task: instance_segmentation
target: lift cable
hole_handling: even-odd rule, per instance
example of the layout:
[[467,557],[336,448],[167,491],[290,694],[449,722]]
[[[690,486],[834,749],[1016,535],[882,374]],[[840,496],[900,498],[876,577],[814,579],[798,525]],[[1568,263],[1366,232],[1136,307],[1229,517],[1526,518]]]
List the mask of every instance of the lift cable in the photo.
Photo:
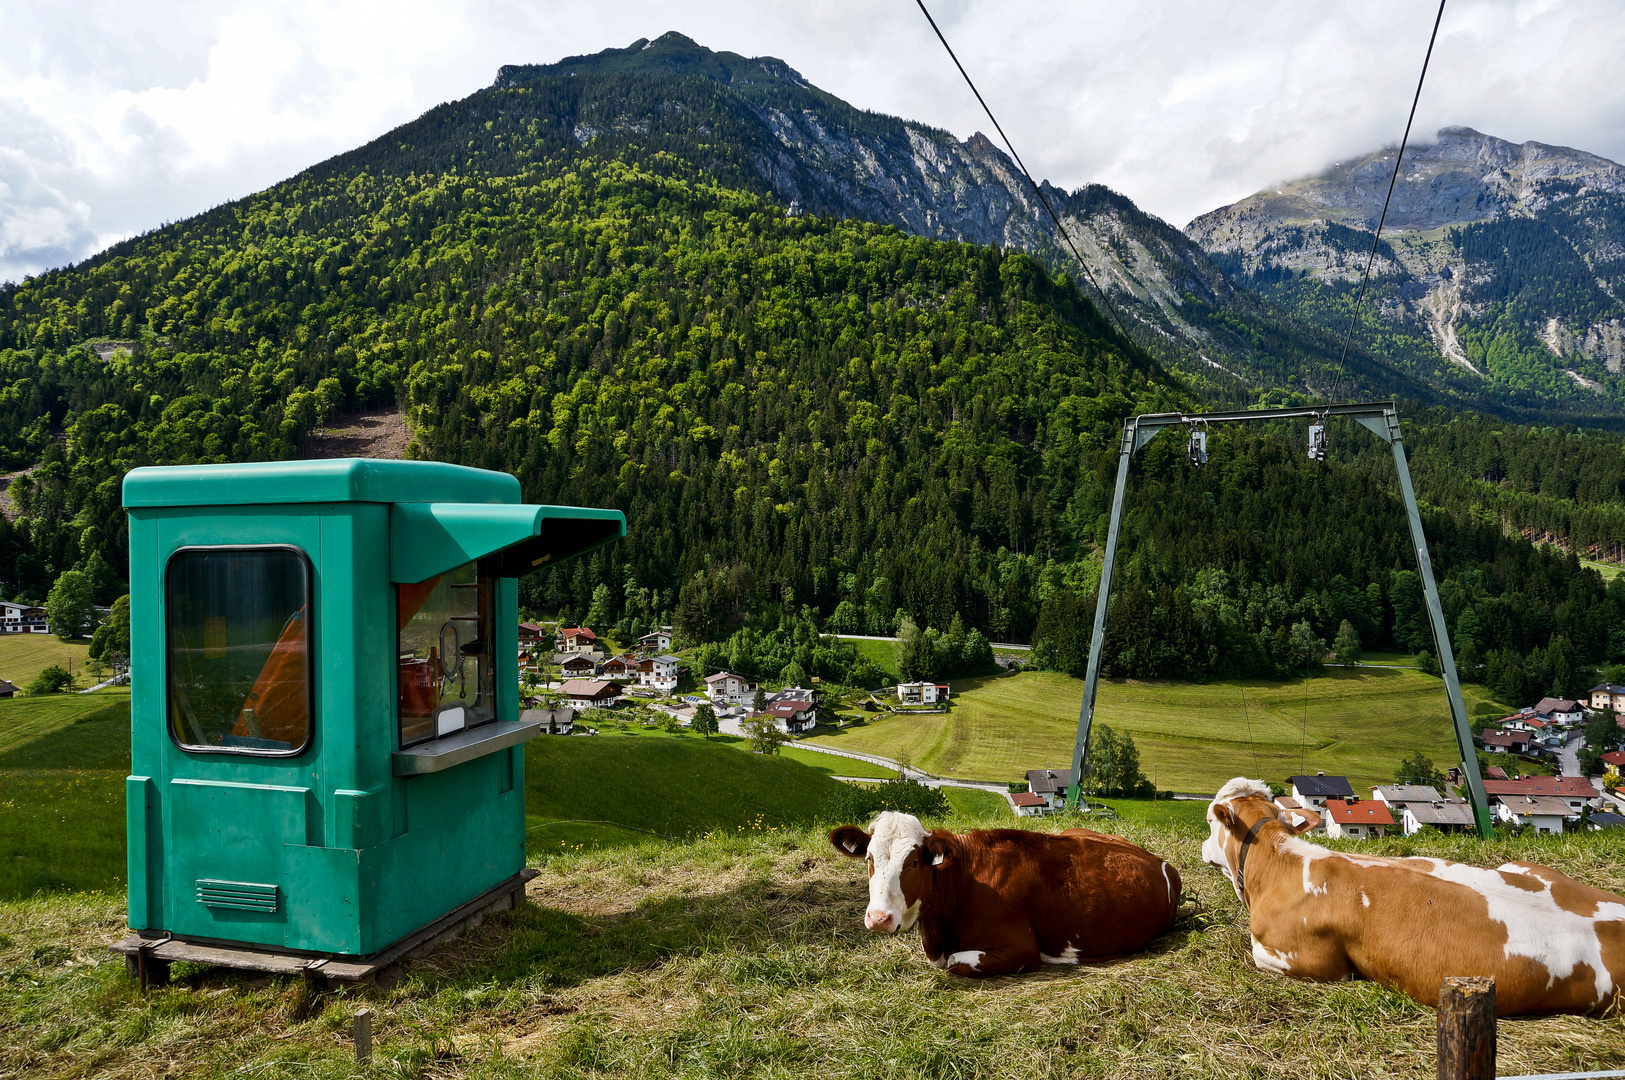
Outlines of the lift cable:
[[1129,344],[1149,358],[1149,354],[1130,336],[1119,314],[1079,253],[1069,232],[1065,227],[1020,157],[1013,145],[951,47],[926,6],[923,0],[915,0],[957,68],[1003,141],[1011,156],[1019,167],[1038,200],[1048,214],[1088,280],[1098,294]]
[[1338,373],[1328,400],[1336,401],[1337,391],[1344,373],[1348,351],[1379,245],[1380,237],[1395,187],[1428,67],[1447,0],[1440,0],[1438,10],[1405,130],[1396,160],[1385,200],[1362,279],[1355,306],[1343,343]]

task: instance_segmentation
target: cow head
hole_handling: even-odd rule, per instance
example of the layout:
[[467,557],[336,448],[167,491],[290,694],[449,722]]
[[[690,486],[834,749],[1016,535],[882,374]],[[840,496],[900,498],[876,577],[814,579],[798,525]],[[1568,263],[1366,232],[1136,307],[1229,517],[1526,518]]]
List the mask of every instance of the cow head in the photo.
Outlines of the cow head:
[[911,815],[886,810],[875,819],[869,833],[854,825],[843,825],[830,832],[831,843],[839,853],[868,863],[870,900],[864,921],[868,930],[890,932],[910,929],[918,919],[922,903],[930,891],[936,871],[954,856],[955,837],[940,830],[928,834],[918,819]]
[[1315,811],[1301,810],[1288,812],[1275,804],[1268,788],[1262,782],[1237,776],[1222,787],[1206,811],[1211,833],[1202,846],[1203,861],[1221,871],[1235,887],[1235,865],[1243,839],[1261,817],[1276,820],[1295,835],[1317,827],[1321,819]]

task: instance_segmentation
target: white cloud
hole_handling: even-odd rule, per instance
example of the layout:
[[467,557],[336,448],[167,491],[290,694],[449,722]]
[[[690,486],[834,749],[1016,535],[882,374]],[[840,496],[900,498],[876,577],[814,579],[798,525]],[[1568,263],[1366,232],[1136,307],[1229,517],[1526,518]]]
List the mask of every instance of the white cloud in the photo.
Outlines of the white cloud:
[[[500,64],[552,61],[676,29],[715,49],[780,56],[816,84],[860,106],[924,121],[964,135],[990,128],[915,7],[906,0],[548,0],[213,0],[158,0],[140,5],[93,1],[0,6],[0,280],[83,257],[108,243],[266,186],[489,83]],[[1014,5],[984,0],[935,0],[933,12],[1031,168],[1065,187],[1104,182],[1176,224],[1265,186],[1399,139],[1432,21],[1434,6],[1401,0],[1305,4],[1298,0],[1155,0]],[[1625,38],[1616,0],[1451,0],[1416,126],[1421,138],[1445,124],[1466,124],[1505,138],[1568,144],[1618,159],[1625,156],[1625,84],[1614,73]]]

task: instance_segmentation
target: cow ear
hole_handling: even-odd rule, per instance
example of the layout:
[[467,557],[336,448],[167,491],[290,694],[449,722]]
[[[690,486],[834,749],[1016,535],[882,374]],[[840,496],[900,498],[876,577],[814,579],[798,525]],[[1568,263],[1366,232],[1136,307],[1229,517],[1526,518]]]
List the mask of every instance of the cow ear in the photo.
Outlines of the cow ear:
[[1212,806],[1212,811],[1216,820],[1225,828],[1232,831],[1236,830],[1238,826],[1238,819],[1228,802],[1215,802]]
[[832,829],[829,835],[832,846],[840,853],[852,859],[862,859],[866,856],[871,835],[857,826],[848,824]]
[[925,840],[924,848],[929,858],[929,864],[934,867],[940,867],[951,861],[955,853],[956,844],[953,835],[939,830],[929,835]]
[[1311,810],[1304,809],[1288,811],[1286,824],[1295,836],[1311,831],[1319,826],[1321,822],[1320,814]]

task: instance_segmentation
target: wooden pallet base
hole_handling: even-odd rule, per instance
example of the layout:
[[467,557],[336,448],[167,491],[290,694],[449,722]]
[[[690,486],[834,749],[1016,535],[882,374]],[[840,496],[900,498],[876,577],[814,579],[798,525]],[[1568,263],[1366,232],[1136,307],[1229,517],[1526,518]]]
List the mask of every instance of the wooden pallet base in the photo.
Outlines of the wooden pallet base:
[[167,983],[170,964],[179,961],[201,963],[244,970],[353,983],[374,983],[382,972],[406,960],[423,956],[481,923],[488,914],[510,909],[522,901],[526,883],[540,872],[528,868],[376,954],[363,957],[284,949],[205,939],[185,939],[171,936],[147,937],[132,935],[109,946],[126,957],[127,970],[145,985]]

